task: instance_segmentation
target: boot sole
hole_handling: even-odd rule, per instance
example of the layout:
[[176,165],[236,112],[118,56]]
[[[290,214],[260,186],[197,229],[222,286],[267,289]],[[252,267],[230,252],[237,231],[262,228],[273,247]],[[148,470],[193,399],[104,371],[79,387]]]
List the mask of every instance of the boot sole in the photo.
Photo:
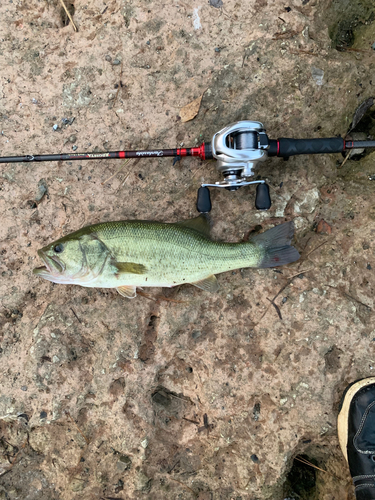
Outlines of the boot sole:
[[375,377],[369,377],[371,378],[366,378],[353,383],[346,391],[344,394],[340,410],[337,421],[337,427],[338,437],[341,449],[344,456],[348,463],[347,449],[348,433],[348,420],[350,405],[354,397],[358,391],[367,386],[375,383]]

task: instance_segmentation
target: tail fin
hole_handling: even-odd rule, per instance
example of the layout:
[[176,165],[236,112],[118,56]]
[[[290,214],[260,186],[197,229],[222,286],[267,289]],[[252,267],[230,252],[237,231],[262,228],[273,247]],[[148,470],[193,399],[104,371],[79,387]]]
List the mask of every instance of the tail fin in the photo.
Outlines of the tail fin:
[[265,253],[263,258],[257,267],[262,268],[267,268],[285,265],[297,261],[300,257],[300,255],[294,247],[290,245],[294,234],[294,225],[292,221],[290,222],[281,224],[262,233],[253,237],[250,241],[264,249]]

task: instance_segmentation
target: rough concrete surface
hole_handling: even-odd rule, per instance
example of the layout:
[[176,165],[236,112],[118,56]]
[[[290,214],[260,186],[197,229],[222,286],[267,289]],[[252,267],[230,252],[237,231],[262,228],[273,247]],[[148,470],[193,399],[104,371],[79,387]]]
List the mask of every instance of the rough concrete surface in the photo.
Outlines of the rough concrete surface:
[[[350,381],[374,374],[375,207],[374,202],[375,152],[349,160],[340,168],[342,155],[308,156],[267,160],[257,173],[270,182],[273,206],[267,213],[254,210],[254,189],[244,188],[236,192],[212,190],[213,237],[238,242],[258,226],[264,230],[288,219],[296,222],[295,244],[303,256],[300,261],[278,271],[245,269],[219,275],[220,290],[213,295],[188,285],[175,290],[150,289],[152,300],[143,296],[128,301],[113,291],[52,284],[33,275],[32,268],[41,265],[36,251],[49,242],[92,222],[138,218],[171,222],[195,216],[196,192],[202,181],[213,182],[221,180],[214,163],[187,158],[173,166],[172,159],[143,159],[123,165],[122,160],[1,164],[0,193],[0,302],[1,379],[0,400],[0,499],[51,500],[125,499],[274,500],[289,499],[353,500],[350,476],[337,442],[336,419],[341,393]],[[74,31],[57,0],[4,0],[0,6],[0,156],[199,145],[225,125],[242,118],[263,121],[270,137],[327,137],[346,134],[358,104],[374,94],[374,18],[372,2],[339,0],[217,0],[205,1],[88,0],[66,0],[79,32]],[[204,93],[196,119],[182,124],[178,110]],[[299,478],[297,457],[303,456],[327,472],[304,469],[307,487]],[[367,135],[375,135],[371,114],[365,121]]]

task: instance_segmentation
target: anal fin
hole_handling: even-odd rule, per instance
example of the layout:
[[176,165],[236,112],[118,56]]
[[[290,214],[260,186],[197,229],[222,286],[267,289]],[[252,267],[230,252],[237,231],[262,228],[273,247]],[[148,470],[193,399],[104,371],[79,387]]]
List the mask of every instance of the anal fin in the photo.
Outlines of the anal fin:
[[125,285],[116,288],[119,294],[127,298],[131,299],[136,297],[136,286],[132,285]]
[[211,292],[215,292],[218,290],[219,286],[217,279],[215,275],[211,275],[209,276],[196,282],[190,283],[193,285],[203,290]]

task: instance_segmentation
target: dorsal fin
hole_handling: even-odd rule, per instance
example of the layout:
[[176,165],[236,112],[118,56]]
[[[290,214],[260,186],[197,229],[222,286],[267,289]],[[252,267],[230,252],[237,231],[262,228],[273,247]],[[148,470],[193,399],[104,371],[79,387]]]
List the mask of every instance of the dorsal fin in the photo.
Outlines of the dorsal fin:
[[202,234],[207,237],[211,236],[210,235],[211,223],[210,217],[206,214],[200,214],[198,217],[184,221],[181,221],[174,224],[186,227],[196,231]]

